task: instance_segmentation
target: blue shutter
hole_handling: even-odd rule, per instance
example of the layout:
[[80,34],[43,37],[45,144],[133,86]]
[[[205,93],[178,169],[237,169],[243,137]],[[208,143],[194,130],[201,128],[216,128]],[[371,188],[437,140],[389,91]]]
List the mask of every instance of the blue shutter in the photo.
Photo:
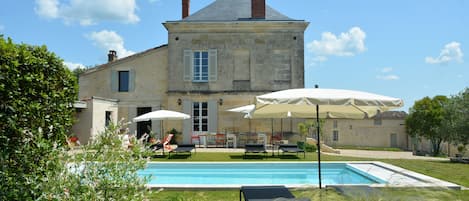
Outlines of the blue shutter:
[[208,101],[208,129],[209,133],[213,133],[218,132],[218,104],[216,100],[212,100]]
[[118,71],[112,70],[111,71],[111,91],[113,92],[117,92],[118,90],[118,83],[119,85],[118,81],[119,77],[118,79]]
[[192,54],[192,50],[184,50],[183,60],[184,69],[184,73],[183,77],[184,81],[190,81],[192,80],[193,62]]
[[136,73],[134,69],[130,69],[132,70],[129,70],[129,84],[128,82],[129,90],[127,91],[132,92],[135,90],[135,83],[136,85],[135,81]]
[[216,81],[217,79],[217,74],[218,70],[217,65],[217,49],[209,49],[209,81]]
[[[192,118],[184,120],[183,121],[183,143],[187,144],[190,143],[191,136],[193,131],[192,124],[193,118]],[[183,103],[183,113],[191,115],[191,118],[192,116],[192,101],[188,100],[184,100]]]

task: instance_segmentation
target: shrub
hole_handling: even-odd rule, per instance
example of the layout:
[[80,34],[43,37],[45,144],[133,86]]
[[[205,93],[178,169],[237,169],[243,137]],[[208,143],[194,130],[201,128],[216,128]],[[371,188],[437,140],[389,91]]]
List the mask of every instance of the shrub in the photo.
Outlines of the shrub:
[[308,152],[316,152],[317,148],[315,145],[310,144],[306,143],[305,146],[305,151]]
[[73,124],[73,104],[77,97],[77,86],[76,79],[68,69],[63,65],[63,61],[53,53],[48,51],[46,46],[34,46],[13,43],[11,39],[5,39],[0,34],[0,174],[1,187],[0,200],[31,200],[38,199],[40,193],[46,190],[43,185],[48,180],[47,175],[60,167],[57,160],[60,148],[66,141],[66,135]]

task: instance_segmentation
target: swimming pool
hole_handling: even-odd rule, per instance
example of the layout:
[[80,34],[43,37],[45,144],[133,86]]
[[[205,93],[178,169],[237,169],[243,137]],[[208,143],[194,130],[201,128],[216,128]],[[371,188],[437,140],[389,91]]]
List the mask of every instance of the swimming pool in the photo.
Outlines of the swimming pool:
[[[306,185],[317,185],[318,182],[317,163],[308,162],[294,163],[272,163],[268,162],[258,163],[251,163],[247,162],[239,163],[217,163],[211,162],[209,163],[151,163],[143,170],[139,171],[139,175],[143,177],[145,176],[151,178],[147,185],[154,186],[229,186],[254,185],[293,185],[297,186]],[[367,173],[351,166],[346,163],[321,163],[323,185],[351,184],[356,185],[385,184],[386,182]]]

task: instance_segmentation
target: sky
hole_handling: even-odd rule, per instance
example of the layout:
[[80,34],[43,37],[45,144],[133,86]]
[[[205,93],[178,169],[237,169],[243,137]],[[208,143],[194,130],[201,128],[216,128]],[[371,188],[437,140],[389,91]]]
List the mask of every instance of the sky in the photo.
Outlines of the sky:
[[[406,111],[418,100],[426,96],[444,95],[448,96],[457,94],[469,85],[469,59],[465,59],[465,53],[469,51],[469,0],[427,0],[423,1],[395,0],[329,0],[325,1],[311,0],[266,0],[267,4],[290,18],[308,21],[309,25],[305,32],[305,87],[313,87],[316,83],[321,88],[337,88],[364,91],[404,99],[405,105],[401,110]],[[12,38],[14,42],[36,45],[45,45],[63,59],[65,64],[72,69],[78,66],[93,66],[106,63],[108,50],[112,49],[116,50],[120,58],[158,46],[167,44],[167,30],[161,25],[164,21],[181,20],[181,0],[22,0],[20,1],[3,1],[0,10],[0,35]],[[190,13],[193,13],[210,4],[213,0],[191,0]]]

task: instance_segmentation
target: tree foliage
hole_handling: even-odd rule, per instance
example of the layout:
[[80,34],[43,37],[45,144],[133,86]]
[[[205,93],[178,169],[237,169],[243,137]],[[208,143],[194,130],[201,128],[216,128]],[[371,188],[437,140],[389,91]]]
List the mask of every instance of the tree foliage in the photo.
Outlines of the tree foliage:
[[464,90],[457,95],[450,98],[448,102],[445,106],[445,113],[446,111],[445,118],[443,124],[443,129],[450,133],[450,139],[454,144],[458,144],[467,145],[469,142],[469,87]]
[[145,167],[147,153],[142,142],[135,144],[133,148],[129,150],[122,147],[122,123],[116,125],[112,124],[106,128],[104,132],[100,133],[92,140],[90,144],[83,146],[79,154],[69,154],[63,153],[59,171],[53,172],[49,172],[49,181],[45,185],[50,190],[42,192],[41,197],[47,199],[51,197],[57,200],[94,200],[98,201],[119,200],[125,201],[130,200],[144,200],[147,192],[145,185],[148,178],[141,178],[136,172]]
[[66,136],[73,123],[73,114],[74,110],[72,106],[77,96],[77,87],[76,80],[69,70],[63,65],[63,61],[53,53],[48,51],[45,46],[34,46],[13,43],[11,39],[0,38],[0,169],[0,179],[1,183],[0,200],[28,200],[38,198],[38,193],[44,190],[41,185],[46,181],[45,175],[56,168],[53,150],[59,147],[65,142]]
[[420,137],[424,137],[430,140],[432,144],[433,151],[433,155],[438,155],[440,152],[440,148],[441,142],[449,140],[450,136],[447,131],[443,130],[443,122],[445,118],[445,111],[444,107],[448,101],[448,98],[444,96],[436,96],[433,98],[426,97],[420,100],[416,101],[414,105],[410,108],[410,112],[406,119],[406,129],[408,134],[412,136]]

